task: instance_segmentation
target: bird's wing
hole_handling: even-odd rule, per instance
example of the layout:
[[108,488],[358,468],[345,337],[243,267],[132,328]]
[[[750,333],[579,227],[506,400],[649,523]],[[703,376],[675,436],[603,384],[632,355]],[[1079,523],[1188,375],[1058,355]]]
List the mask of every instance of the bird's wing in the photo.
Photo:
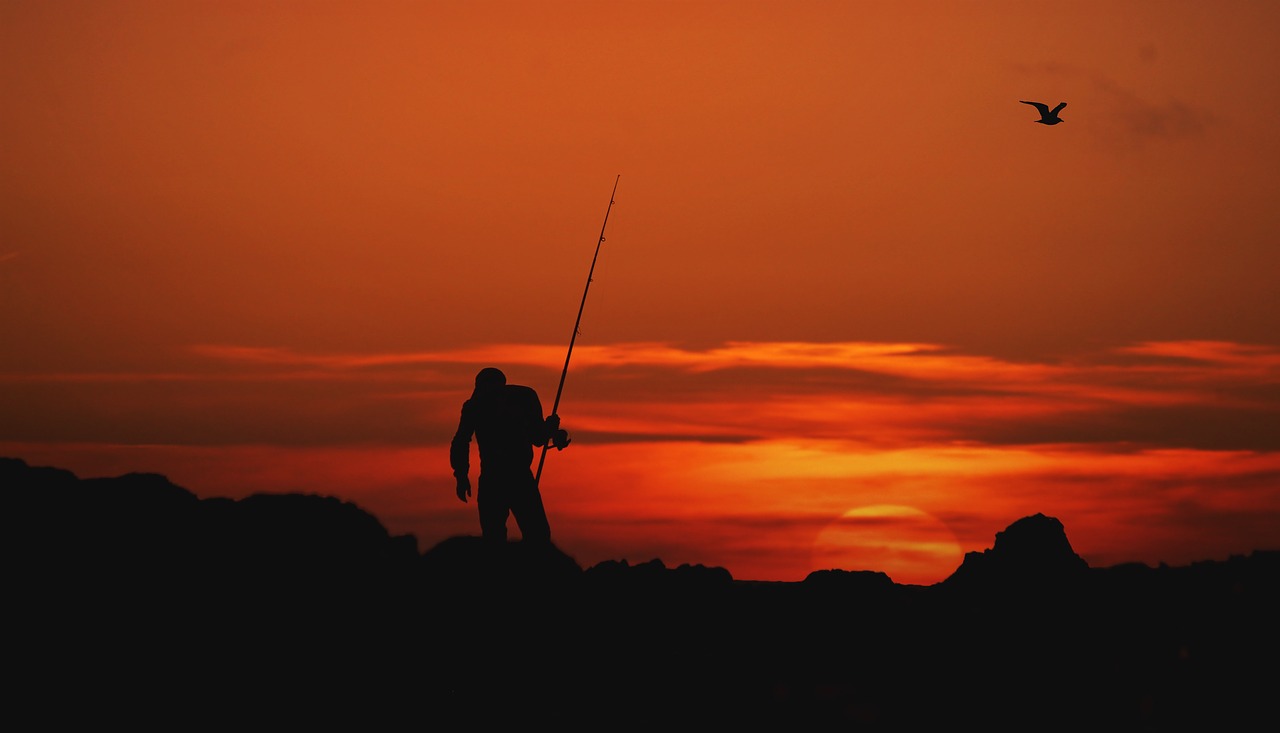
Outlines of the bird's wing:
[[1049,113],[1047,105],[1043,103],[1037,102],[1028,101],[1020,100],[1020,102],[1026,104],[1034,106],[1043,116]]
[[1061,102],[1052,110],[1051,114],[1055,116],[1066,106],[1067,102]]

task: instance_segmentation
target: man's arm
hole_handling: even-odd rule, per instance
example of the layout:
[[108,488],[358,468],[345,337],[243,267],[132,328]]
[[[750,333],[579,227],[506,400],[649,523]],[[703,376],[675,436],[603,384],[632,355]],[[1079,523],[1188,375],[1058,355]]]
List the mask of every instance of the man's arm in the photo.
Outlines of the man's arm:
[[469,460],[471,439],[474,433],[474,426],[471,419],[468,405],[464,403],[462,410],[458,428],[451,442],[450,453],[450,464],[456,479],[456,492],[459,500],[466,502],[472,491],[469,478]]

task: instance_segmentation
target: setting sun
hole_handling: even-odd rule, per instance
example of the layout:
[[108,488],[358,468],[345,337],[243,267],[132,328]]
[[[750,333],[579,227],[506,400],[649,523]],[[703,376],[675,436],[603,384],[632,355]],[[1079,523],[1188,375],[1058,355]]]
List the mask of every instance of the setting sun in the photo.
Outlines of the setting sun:
[[894,505],[874,505],[850,509],[820,532],[813,545],[813,564],[816,569],[869,570],[885,572],[897,584],[930,585],[943,580],[956,570],[963,558],[963,552],[953,533],[938,519],[916,508]]

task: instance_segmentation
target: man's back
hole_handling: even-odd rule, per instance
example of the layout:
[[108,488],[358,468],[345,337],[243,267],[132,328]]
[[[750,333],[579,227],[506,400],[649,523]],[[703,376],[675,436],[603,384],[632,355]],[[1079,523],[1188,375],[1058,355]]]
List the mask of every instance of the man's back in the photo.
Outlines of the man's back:
[[526,469],[531,465],[534,453],[533,446],[546,443],[546,434],[540,401],[535,389],[522,385],[504,385],[498,389],[475,395],[464,403],[459,434],[474,430],[480,458],[481,472],[506,472]]

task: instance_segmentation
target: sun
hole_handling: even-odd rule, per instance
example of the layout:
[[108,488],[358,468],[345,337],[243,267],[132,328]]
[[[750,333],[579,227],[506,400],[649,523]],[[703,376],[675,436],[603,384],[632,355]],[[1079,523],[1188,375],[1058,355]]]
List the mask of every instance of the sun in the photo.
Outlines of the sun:
[[963,561],[963,552],[954,535],[944,523],[927,513],[913,507],[897,505],[870,505],[851,509],[825,527],[817,536],[813,544],[812,559],[814,569],[867,570],[885,572],[896,584],[932,585],[951,575]]

